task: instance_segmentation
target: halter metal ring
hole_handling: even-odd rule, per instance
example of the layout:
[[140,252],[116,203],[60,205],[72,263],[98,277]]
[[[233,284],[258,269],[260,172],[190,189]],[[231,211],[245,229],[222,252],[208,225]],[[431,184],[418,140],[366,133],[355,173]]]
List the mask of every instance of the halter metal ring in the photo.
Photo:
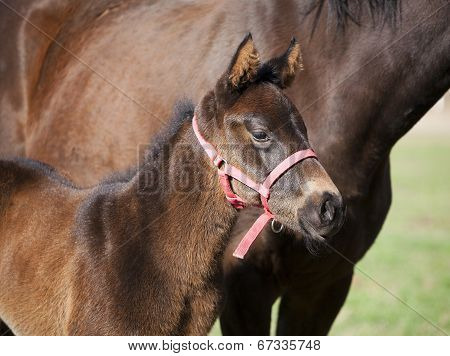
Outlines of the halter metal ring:
[[[280,233],[283,229],[284,228],[283,224],[282,224],[274,219],[272,219],[271,224],[271,230],[276,234]],[[278,226],[278,228],[276,224],[280,225]]]
[[218,156],[213,160],[213,164],[219,169],[225,165],[229,163],[223,158],[219,156]]

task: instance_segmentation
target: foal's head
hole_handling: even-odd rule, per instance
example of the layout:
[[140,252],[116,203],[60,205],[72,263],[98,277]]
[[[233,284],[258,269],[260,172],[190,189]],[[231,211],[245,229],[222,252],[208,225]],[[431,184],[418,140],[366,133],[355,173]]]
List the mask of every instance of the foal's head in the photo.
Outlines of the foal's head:
[[[218,150],[228,163],[240,169],[255,181],[262,182],[273,169],[284,159],[295,152],[310,148],[305,125],[299,112],[282,90],[290,85],[301,66],[300,45],[293,39],[285,54],[261,64],[250,33],[239,46],[228,68],[212,90],[202,100],[196,111],[200,128],[206,137]],[[341,195],[317,159],[309,158],[298,163],[278,179],[270,190],[269,208],[279,222],[307,237],[331,236],[339,230],[343,221],[343,204]],[[251,204],[260,204],[259,194],[233,178],[230,184],[235,193]]]

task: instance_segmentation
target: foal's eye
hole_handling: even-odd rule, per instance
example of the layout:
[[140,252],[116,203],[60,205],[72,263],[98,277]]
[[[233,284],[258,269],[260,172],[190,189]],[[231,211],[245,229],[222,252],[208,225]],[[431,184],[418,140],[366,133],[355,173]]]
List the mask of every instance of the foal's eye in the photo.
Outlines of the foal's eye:
[[254,140],[260,142],[265,142],[269,140],[269,137],[266,132],[262,131],[256,131],[251,133]]

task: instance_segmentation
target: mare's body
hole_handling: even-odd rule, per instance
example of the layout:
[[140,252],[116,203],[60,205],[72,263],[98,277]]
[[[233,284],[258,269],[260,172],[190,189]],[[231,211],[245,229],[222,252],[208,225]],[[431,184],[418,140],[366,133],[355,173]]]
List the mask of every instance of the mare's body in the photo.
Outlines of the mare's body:
[[[370,247],[382,226],[390,205],[389,151],[392,147],[449,88],[449,10],[447,0],[402,2],[393,26],[381,21],[394,12],[382,1],[386,8],[377,12],[373,21],[366,2],[362,1],[357,25],[347,18],[345,31],[336,31],[336,15],[325,4],[313,35],[314,12],[306,15],[313,1],[277,1],[245,2],[241,1],[167,2],[123,2],[103,1],[88,9],[83,2],[51,2],[30,1],[19,8],[32,20],[121,90],[112,86],[56,45],[3,9],[1,16],[12,22],[2,34],[8,41],[8,62],[5,79],[1,84],[2,104],[0,142],[2,152],[20,154],[43,160],[63,170],[79,184],[89,185],[109,172],[134,165],[137,155],[137,143],[142,143],[161,126],[161,122],[123,94],[121,89],[160,118],[165,117],[175,99],[187,94],[197,100],[220,72],[224,62],[219,53],[231,54],[233,46],[245,31],[251,30],[255,38],[268,39],[260,49],[264,55],[273,55],[294,33],[303,45],[305,71],[293,83],[289,93],[304,115],[312,144],[346,200],[348,207],[347,221],[338,237],[336,247],[354,262],[358,261]],[[275,240],[269,231],[257,248],[266,258],[249,258],[244,265],[232,259],[228,265],[230,290],[223,326],[226,333],[269,333],[270,305],[277,296],[283,295],[277,332],[284,334],[322,334],[328,331],[347,294],[354,267],[336,254],[316,258],[288,235]],[[253,303],[255,295],[262,303]],[[206,75],[197,76],[198,70]]]

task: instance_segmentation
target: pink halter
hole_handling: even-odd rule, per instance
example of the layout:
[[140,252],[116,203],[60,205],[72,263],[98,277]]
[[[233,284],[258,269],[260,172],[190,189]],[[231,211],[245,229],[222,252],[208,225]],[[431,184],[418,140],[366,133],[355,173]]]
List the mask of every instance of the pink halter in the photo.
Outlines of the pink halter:
[[237,209],[241,209],[246,206],[245,202],[238,196],[233,191],[230,184],[230,176],[259,193],[261,197],[261,201],[264,212],[255,222],[242,239],[233,254],[233,256],[243,259],[252,244],[263,228],[270,219],[274,219],[274,216],[270,210],[268,204],[268,200],[270,196],[270,189],[279,177],[297,163],[307,158],[318,158],[313,150],[309,149],[298,151],[288,157],[278,164],[261,184],[254,181],[237,168],[227,163],[225,159],[221,157],[213,145],[206,141],[199,130],[196,115],[194,115],[192,123],[194,132],[200,144],[206,152],[212,162],[218,169],[219,180],[226,196],[227,200]]

